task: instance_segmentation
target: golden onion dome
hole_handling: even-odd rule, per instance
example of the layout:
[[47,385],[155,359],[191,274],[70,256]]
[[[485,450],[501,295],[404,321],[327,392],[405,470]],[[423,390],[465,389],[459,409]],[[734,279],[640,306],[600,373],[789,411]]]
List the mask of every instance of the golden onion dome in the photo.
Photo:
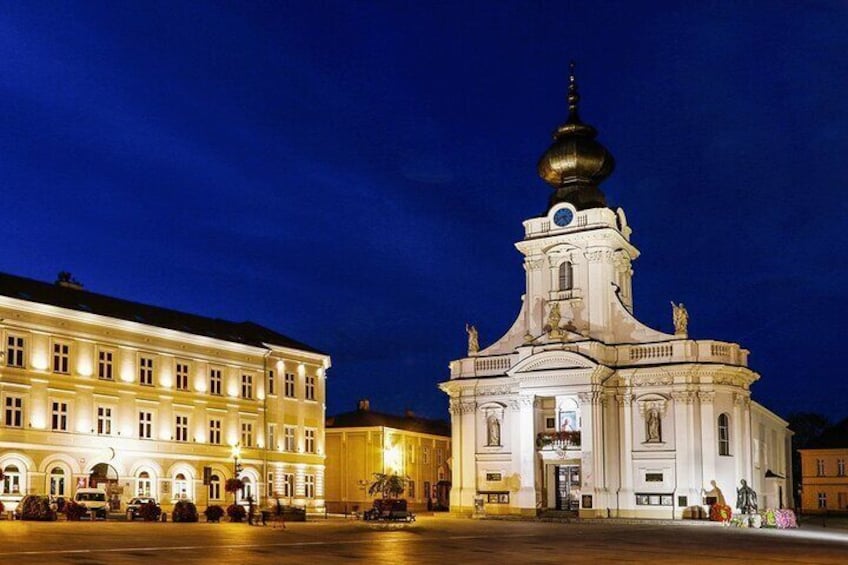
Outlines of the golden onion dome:
[[540,158],[537,168],[540,177],[553,187],[556,191],[551,197],[549,208],[560,202],[569,202],[579,209],[585,209],[606,206],[606,200],[598,185],[611,174],[614,168],[614,159],[607,149],[595,140],[597,133],[593,127],[582,123],[579,117],[577,107],[579,99],[574,72],[574,62],[570,66],[568,98],[569,112],[568,120],[553,133],[554,142]]

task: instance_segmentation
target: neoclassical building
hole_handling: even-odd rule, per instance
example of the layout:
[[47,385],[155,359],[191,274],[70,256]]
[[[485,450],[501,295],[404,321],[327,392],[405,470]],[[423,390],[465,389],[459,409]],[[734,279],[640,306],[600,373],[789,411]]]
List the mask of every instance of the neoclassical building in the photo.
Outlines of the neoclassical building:
[[245,482],[245,493],[261,501],[277,494],[283,502],[313,509],[323,508],[325,388],[325,372],[330,366],[330,357],[316,349],[251,322],[236,323],[140,304],[89,292],[67,276],[52,284],[0,273],[0,401],[4,412],[0,421],[0,469],[3,473],[0,500],[9,509],[26,493],[71,497],[77,488],[98,485],[108,490],[113,510],[123,510],[125,501],[140,494],[157,497],[166,510],[177,499],[192,499],[203,509],[207,504],[232,502],[232,496],[224,491],[224,482],[236,474]]
[[673,334],[646,327],[634,315],[632,282],[633,264],[640,254],[631,241],[632,230],[622,208],[610,208],[599,186],[615,167],[611,154],[595,140],[596,130],[579,119],[577,89],[572,73],[569,90],[569,116],[538,163],[539,175],[554,189],[545,214],[524,221],[525,238],[515,245],[524,257],[526,288],[518,318],[504,336],[489,346],[479,350],[476,328],[469,328],[469,356],[450,363],[450,380],[439,385],[450,398],[453,450],[451,510],[469,514],[477,506],[487,513],[533,514],[544,509],[578,511],[583,517],[633,517],[678,518],[697,514],[707,495],[716,496],[718,488],[733,507],[736,488],[744,478],[759,494],[761,507],[779,507],[791,503],[790,433],[786,422],[751,399],[750,387],[760,376],[748,367],[748,351],[736,343],[688,338],[685,306],[673,304]]

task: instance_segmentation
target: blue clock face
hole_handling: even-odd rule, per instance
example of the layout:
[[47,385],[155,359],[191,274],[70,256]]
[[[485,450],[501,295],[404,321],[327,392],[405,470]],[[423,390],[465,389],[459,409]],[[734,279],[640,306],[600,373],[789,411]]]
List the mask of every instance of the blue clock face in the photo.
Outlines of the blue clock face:
[[564,208],[557,211],[554,216],[554,221],[558,226],[563,227],[568,225],[572,222],[573,218],[573,213],[569,208]]

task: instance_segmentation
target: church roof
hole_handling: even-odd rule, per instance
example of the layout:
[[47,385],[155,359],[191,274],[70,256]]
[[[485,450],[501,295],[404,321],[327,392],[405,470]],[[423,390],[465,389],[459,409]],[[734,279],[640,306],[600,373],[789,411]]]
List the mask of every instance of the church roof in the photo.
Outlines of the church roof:
[[220,340],[258,347],[269,344],[325,355],[317,349],[265,327],[250,321],[236,322],[196,315],[108,296],[84,290],[78,283],[64,284],[53,284],[0,272],[0,295],[12,298],[79,311],[212,338]]
[[429,419],[415,416],[410,413],[404,416],[390,414],[373,411],[369,409],[356,409],[358,410],[343,413],[327,418],[326,423],[327,428],[379,427],[386,427],[421,433],[450,437],[451,433],[450,423],[443,420]]

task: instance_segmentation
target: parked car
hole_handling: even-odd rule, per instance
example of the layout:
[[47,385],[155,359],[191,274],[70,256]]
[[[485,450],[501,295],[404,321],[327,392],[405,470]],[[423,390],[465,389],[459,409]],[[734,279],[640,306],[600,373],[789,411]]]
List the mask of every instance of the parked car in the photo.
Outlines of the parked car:
[[373,507],[363,513],[363,519],[370,521],[390,521],[415,522],[415,514],[407,510],[407,501],[404,499],[378,499],[373,501]]
[[105,490],[94,488],[79,488],[74,496],[74,501],[79,504],[85,505],[88,511],[89,517],[93,519],[99,518],[106,519],[109,506],[107,496]]
[[151,497],[137,497],[130,500],[127,506],[127,515],[130,520],[142,517],[139,511],[142,506],[152,502],[161,510],[160,506],[156,499]]

